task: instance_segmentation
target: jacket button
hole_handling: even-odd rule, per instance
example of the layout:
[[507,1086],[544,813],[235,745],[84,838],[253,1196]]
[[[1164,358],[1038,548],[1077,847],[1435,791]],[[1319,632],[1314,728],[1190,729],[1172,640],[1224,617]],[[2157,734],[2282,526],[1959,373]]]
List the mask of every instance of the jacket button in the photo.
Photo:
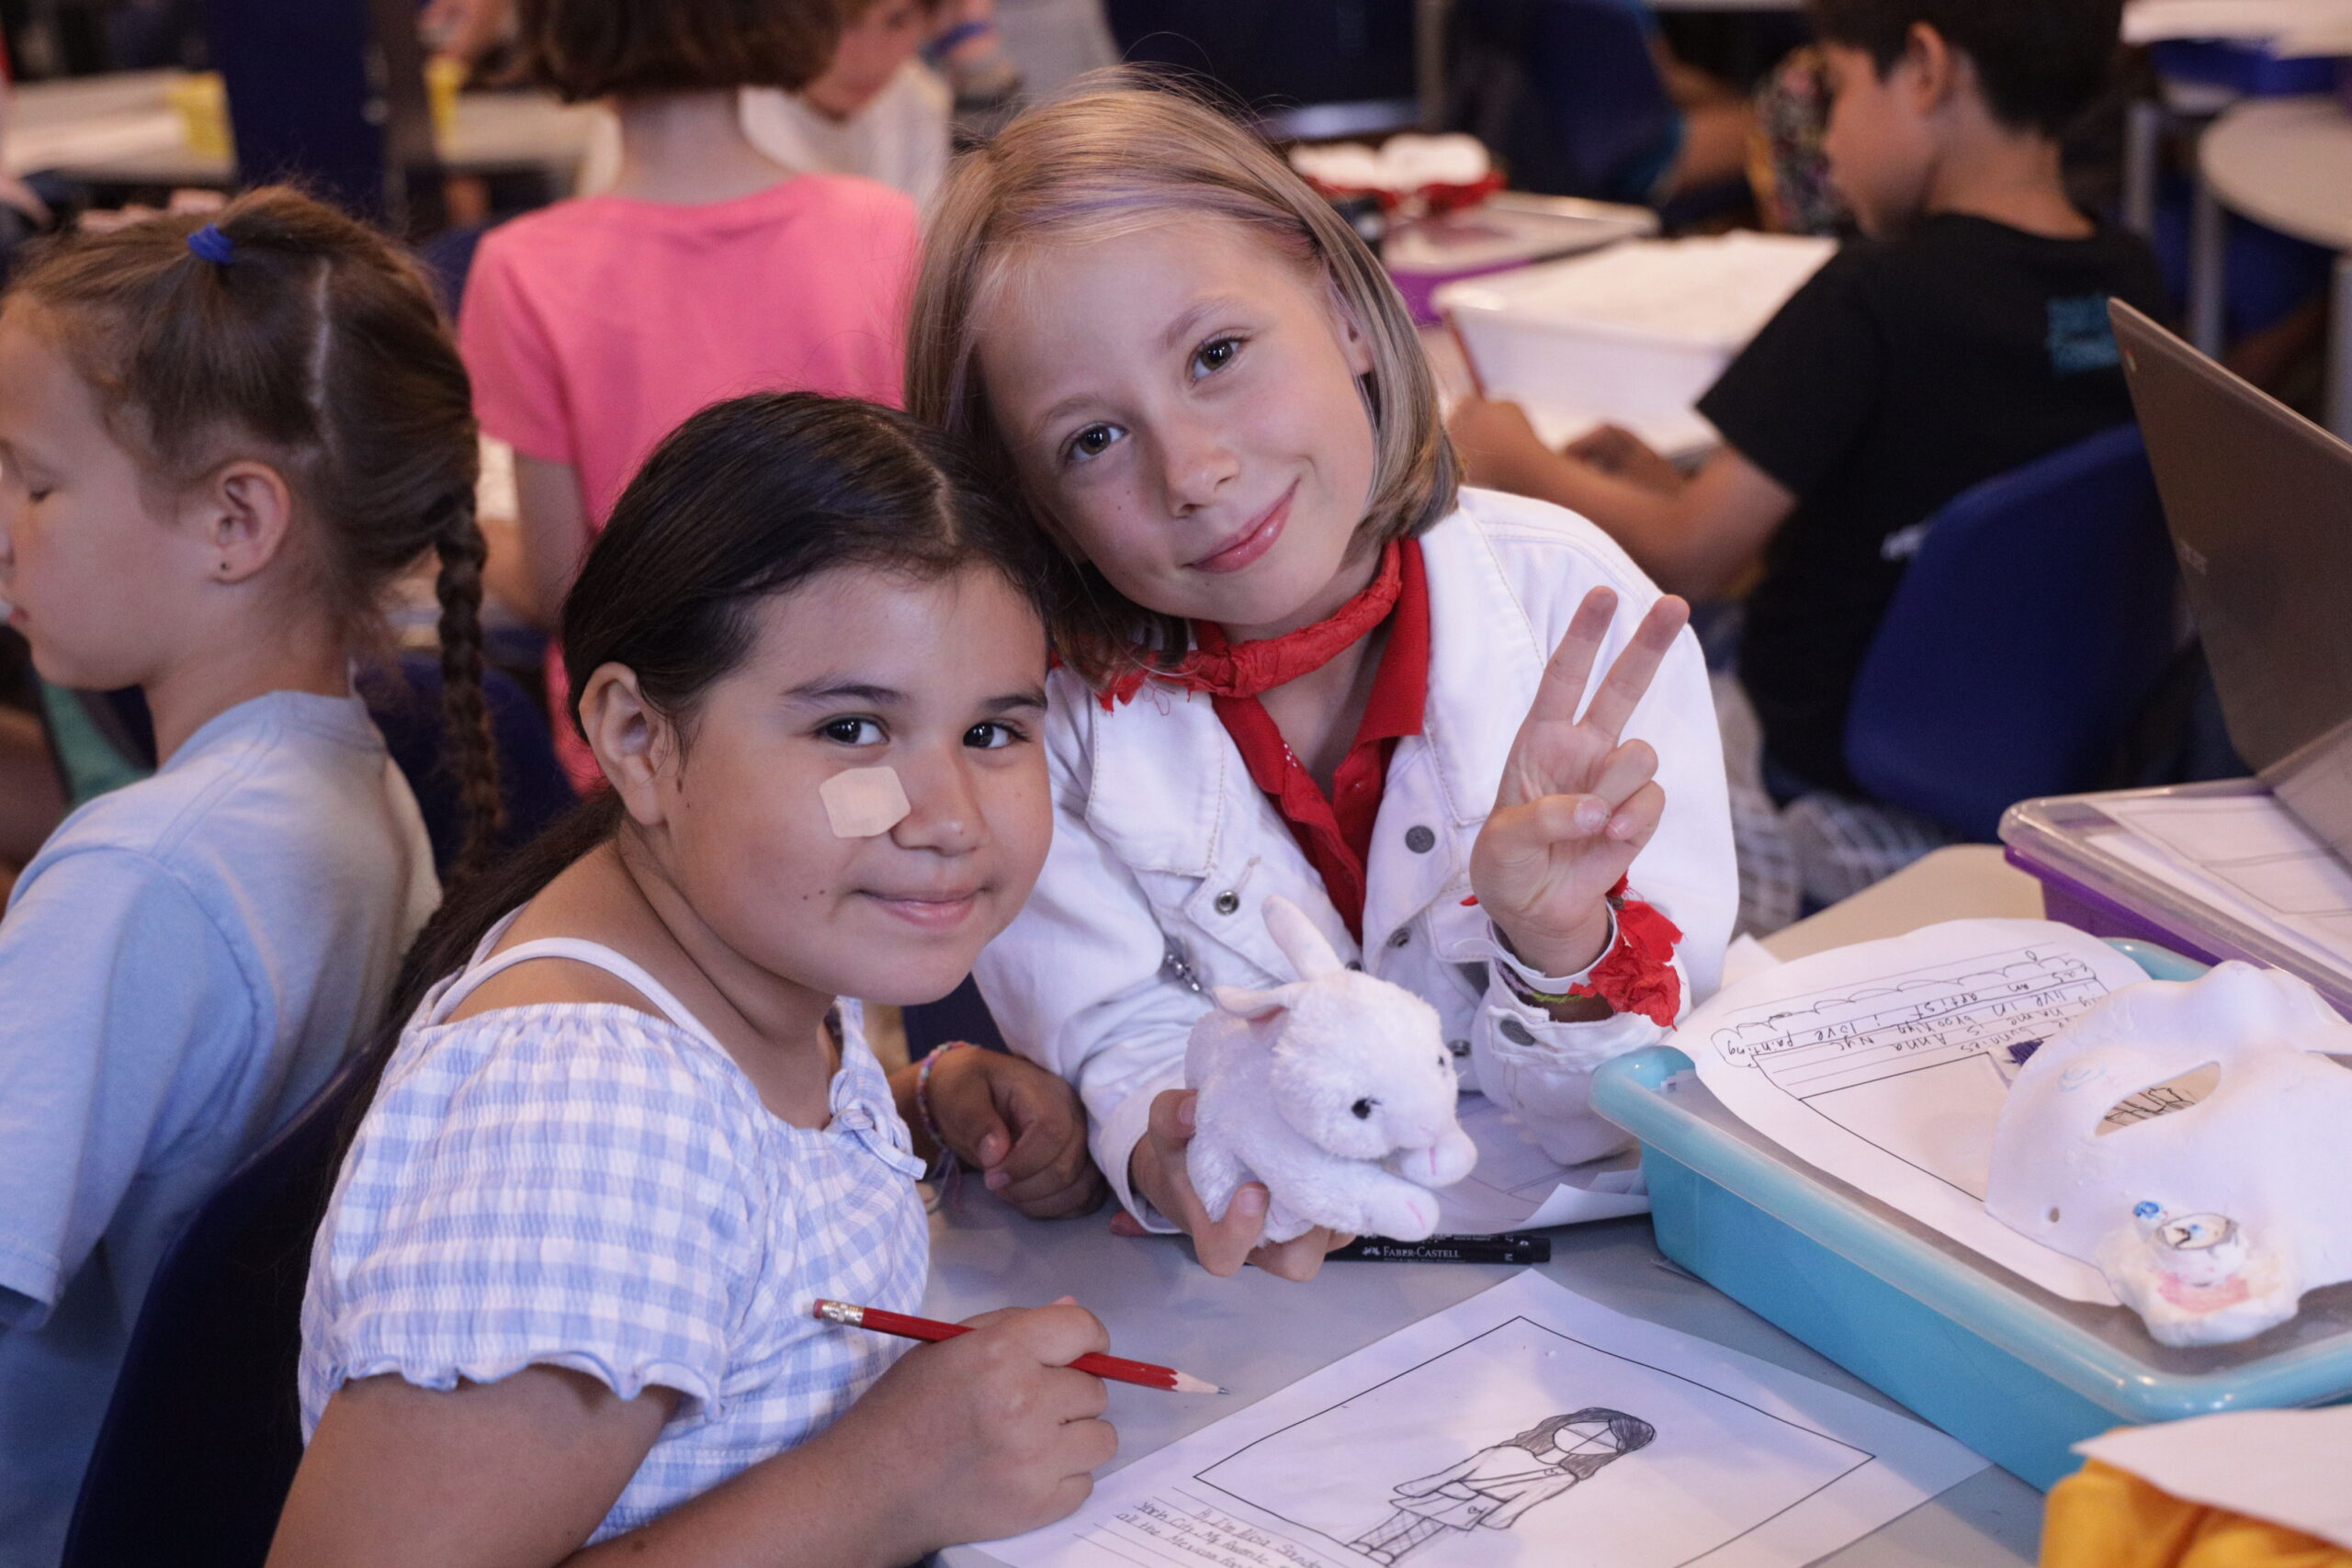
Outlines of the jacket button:
[[1224,916],[1231,916],[1238,910],[1241,902],[1237,892],[1227,890],[1217,895],[1214,901],[1214,908],[1218,914]]
[[1400,949],[1408,945],[1411,939],[1410,928],[1400,928],[1390,937],[1388,944],[1392,949]]
[[1457,1058],[1465,1057],[1470,1054],[1471,1048],[1470,1042],[1464,1038],[1447,1041],[1447,1048],[1451,1055]]
[[1517,1044],[1523,1045],[1532,1045],[1535,1043],[1532,1034],[1521,1021],[1514,1018],[1506,1018],[1500,1021],[1498,1027],[1505,1038]]
[[1404,837],[1404,842],[1408,850],[1417,854],[1429,852],[1435,847],[1436,836],[1431,829],[1424,825],[1415,825],[1408,829]]

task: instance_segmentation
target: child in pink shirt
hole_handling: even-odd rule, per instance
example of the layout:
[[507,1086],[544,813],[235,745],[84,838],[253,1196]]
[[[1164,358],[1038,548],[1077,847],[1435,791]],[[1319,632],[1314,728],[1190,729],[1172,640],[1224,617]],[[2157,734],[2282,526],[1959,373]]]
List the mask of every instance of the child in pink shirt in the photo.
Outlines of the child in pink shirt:
[[[909,197],[871,181],[794,171],[764,156],[741,134],[735,92],[746,85],[798,88],[823,71],[838,40],[840,8],[829,0],[523,0],[522,41],[537,77],[571,101],[611,96],[622,127],[621,174],[610,193],[563,202],[505,224],[485,237],[468,279],[459,337],[483,430],[514,446],[524,566],[535,603],[520,607],[550,626],[590,541],[640,461],[671,429],[706,404],[755,390],[799,389],[899,404],[907,296],[919,243],[917,213]],[[597,776],[583,746],[559,724],[559,747],[577,783]],[[553,711],[565,711],[560,649],[551,649],[548,666]]]

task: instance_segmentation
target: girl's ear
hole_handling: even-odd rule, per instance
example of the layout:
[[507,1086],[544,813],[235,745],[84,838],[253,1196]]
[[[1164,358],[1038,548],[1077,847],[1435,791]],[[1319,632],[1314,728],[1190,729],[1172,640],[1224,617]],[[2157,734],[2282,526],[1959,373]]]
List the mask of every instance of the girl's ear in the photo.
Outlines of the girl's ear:
[[286,547],[292,532],[293,500],[289,485],[277,470],[263,463],[242,459],[229,463],[197,483],[181,513],[197,528],[199,547],[209,557],[204,565],[209,580],[229,585],[246,581],[268,567]]
[[675,727],[643,697],[635,671],[616,663],[606,663],[594,671],[579,697],[579,711],[588,742],[604,774],[634,820],[645,828],[659,824],[664,817],[659,782],[673,770],[678,749]]
[[1370,374],[1374,367],[1369,338],[1356,311],[1335,283],[1326,279],[1327,308],[1330,314],[1334,332],[1351,374],[1360,378]]

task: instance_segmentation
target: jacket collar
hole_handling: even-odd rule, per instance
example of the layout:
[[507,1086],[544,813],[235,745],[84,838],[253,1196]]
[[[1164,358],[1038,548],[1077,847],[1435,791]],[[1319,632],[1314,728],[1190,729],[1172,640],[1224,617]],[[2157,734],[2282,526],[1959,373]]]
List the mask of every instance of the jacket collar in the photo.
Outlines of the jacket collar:
[[[1261,897],[1246,885],[1278,856],[1297,862],[1278,880],[1285,886],[1315,880],[1295,840],[1256,786],[1207,696],[1151,683],[1131,702],[1105,713],[1066,671],[1057,676],[1057,693],[1084,706],[1080,724],[1091,732],[1091,773],[1085,807],[1087,824],[1130,868],[1203,879],[1187,902],[1187,913],[1278,976],[1288,970],[1255,913]],[[1480,824],[1491,809],[1496,780],[1538,683],[1546,654],[1481,525],[1459,508],[1421,536],[1430,609],[1430,673],[1423,737],[1442,809],[1457,830]],[[1466,873],[1451,832],[1437,850],[1389,876],[1379,847],[1365,915],[1395,924]],[[1353,946],[1335,909],[1317,908],[1314,916],[1344,953]],[[1417,741],[1406,738],[1391,768],[1392,799]],[[1240,896],[1239,919],[1215,916],[1215,900],[1228,890]],[[1367,935],[1376,942],[1385,929],[1367,923]]]
[[1549,653],[1510,584],[1487,532],[1469,509],[1460,506],[1422,537],[1430,603],[1431,670],[1424,732],[1435,758],[1439,785],[1455,827],[1466,829],[1483,822],[1491,810],[1504,762],[1535,694]]

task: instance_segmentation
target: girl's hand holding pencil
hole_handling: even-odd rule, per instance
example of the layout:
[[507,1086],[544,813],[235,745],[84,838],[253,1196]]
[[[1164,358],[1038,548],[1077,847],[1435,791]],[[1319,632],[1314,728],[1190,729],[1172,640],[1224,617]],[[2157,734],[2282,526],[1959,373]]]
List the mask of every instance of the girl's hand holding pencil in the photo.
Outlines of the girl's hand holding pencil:
[[970,1320],[952,1337],[904,1355],[815,1442],[859,1458],[854,1473],[896,1494],[896,1506],[876,1512],[895,1528],[884,1562],[910,1562],[947,1544],[1001,1539],[1042,1527],[1071,1513],[1091,1495],[1093,1472],[1116,1455],[1117,1434],[1102,1417],[1108,1401],[1103,1379],[1072,1368],[1073,1361],[1108,1350],[1108,1334],[1096,1317],[1066,1298],[1047,1307],[991,1312]]

